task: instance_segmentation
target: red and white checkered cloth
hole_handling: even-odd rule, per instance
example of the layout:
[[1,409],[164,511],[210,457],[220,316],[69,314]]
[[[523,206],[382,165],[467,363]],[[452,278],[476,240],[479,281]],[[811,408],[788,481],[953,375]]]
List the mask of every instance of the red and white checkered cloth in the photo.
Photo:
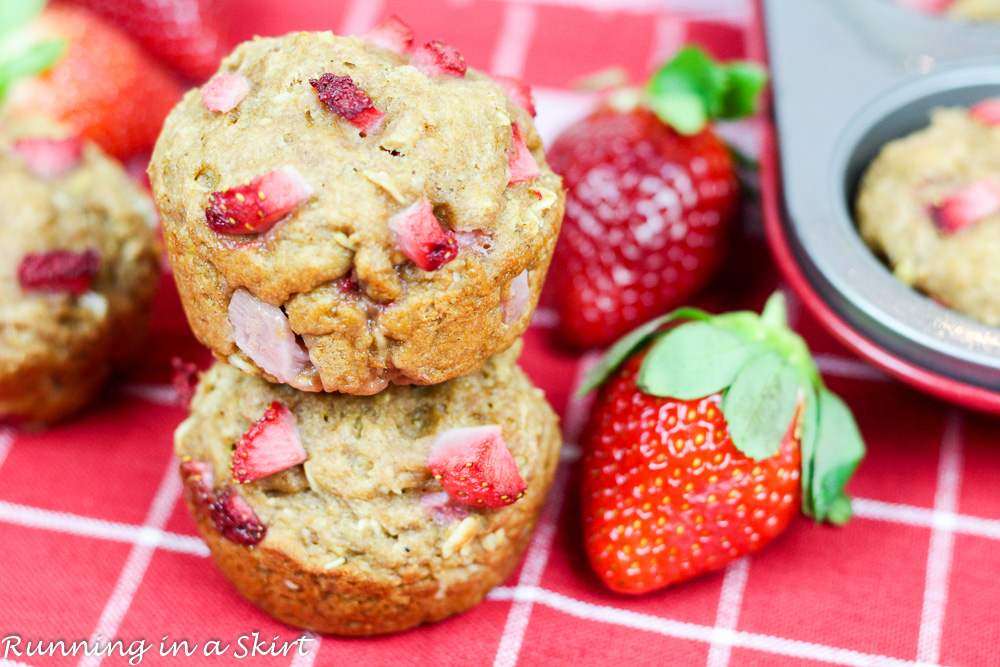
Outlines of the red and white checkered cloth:
[[[643,598],[622,597],[606,591],[590,572],[582,550],[574,479],[579,451],[574,444],[586,415],[587,405],[570,395],[593,356],[573,357],[550,345],[551,313],[539,310],[521,362],[562,415],[567,441],[557,478],[523,564],[481,607],[442,623],[396,636],[366,640],[308,637],[304,655],[292,644],[284,655],[252,655],[255,631],[267,651],[304,636],[275,622],[241,599],[214,569],[184,507],[172,454],[172,430],[184,416],[169,385],[171,356],[208,360],[188,331],[175,291],[167,278],[157,304],[149,360],[130,378],[114,386],[103,403],[72,423],[32,436],[0,430],[0,667],[63,665],[265,665],[497,665],[777,667],[791,665],[987,666],[1000,664],[1000,445],[995,418],[968,413],[914,392],[847,354],[789,299],[795,326],[810,340],[829,385],[852,405],[871,451],[851,486],[857,518],[840,530],[799,520],[770,548],[719,573]],[[537,89],[540,127],[547,139],[587,109],[591,99],[568,91],[575,78],[612,65],[623,65],[637,80],[686,40],[700,42],[722,57],[741,56],[752,7],[737,0],[233,0],[230,15],[241,36],[323,28],[359,35],[390,11],[407,19],[421,38],[440,38],[459,47],[473,67],[523,77]],[[767,294],[780,285],[759,231],[749,218],[738,253],[700,304],[710,309],[760,308]],[[120,638],[125,652],[150,647],[139,655],[17,656],[12,650],[16,636],[26,643]],[[753,122],[726,129],[745,148],[754,146]],[[164,645],[185,641],[193,656],[158,655]],[[230,648],[221,655],[203,656],[211,639]]]

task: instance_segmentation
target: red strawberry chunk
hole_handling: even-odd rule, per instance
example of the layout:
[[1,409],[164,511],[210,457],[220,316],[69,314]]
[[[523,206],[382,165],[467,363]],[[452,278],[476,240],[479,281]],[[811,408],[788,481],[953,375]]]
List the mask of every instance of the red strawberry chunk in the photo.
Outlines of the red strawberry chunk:
[[378,126],[386,114],[374,107],[372,99],[354,83],[350,76],[339,76],[329,73],[325,73],[318,79],[311,79],[310,84],[316,89],[319,99],[329,108],[349,121],[364,132],[369,132]]
[[430,202],[424,198],[391,217],[389,221],[389,228],[393,233],[397,243],[404,255],[425,271],[434,271],[453,259],[457,256],[458,248],[454,233],[449,230],[444,230],[435,216]]
[[215,232],[227,234],[262,233],[289,214],[312,195],[313,189],[295,167],[287,166],[252,179],[248,184],[211,194],[210,204],[205,210],[207,223]]
[[456,502],[476,506],[500,507],[514,503],[523,496],[527,486],[521,477],[499,427],[494,425],[450,429],[439,436],[429,453],[428,465],[435,478],[439,480],[451,498]]
[[1000,211],[1000,187],[993,180],[983,179],[946,196],[941,203],[930,208],[930,214],[937,227],[946,234],[952,234],[971,226]]
[[74,295],[80,295],[89,289],[101,266],[100,255],[95,248],[82,251],[61,250],[27,254],[18,265],[18,277],[21,288],[26,292],[64,292]]
[[449,45],[438,41],[431,41],[418,48],[411,58],[411,64],[427,76],[446,76],[456,78],[464,77],[467,67],[464,59],[458,51]]
[[233,478],[240,483],[250,482],[300,464],[306,460],[307,455],[302,445],[297,426],[297,417],[284,405],[276,401],[264,413],[262,417],[246,432],[234,450],[232,461]]
[[402,55],[409,51],[412,46],[414,35],[412,29],[395,15],[391,15],[365,35],[368,42],[375,46],[396,52],[398,54]]
[[541,175],[541,170],[537,162],[527,147],[525,140],[517,124],[512,125],[513,142],[508,156],[510,173],[509,185],[534,179]]
[[13,146],[13,150],[25,158],[29,171],[37,177],[48,180],[67,175],[76,169],[82,161],[83,142],[79,136],[59,140],[34,138],[17,140]]
[[189,405],[194,395],[200,373],[197,365],[191,362],[187,362],[176,356],[171,359],[171,363],[174,373],[172,380],[172,385],[177,395],[179,403],[185,406]]
[[267,532],[266,526],[262,524],[257,516],[246,500],[231,488],[228,487],[220,492],[216,492],[216,500],[209,505],[209,514],[219,533],[228,540],[247,546],[253,546],[263,540]]
[[228,308],[228,318],[233,330],[233,338],[237,346],[261,368],[282,383],[297,386],[297,376],[313,367],[307,351],[302,346],[288,322],[286,314],[278,307],[263,301],[242,287],[233,293]]
[[210,463],[187,459],[181,463],[180,473],[184,486],[186,496],[198,513],[208,516],[220,534],[228,540],[247,546],[252,546],[260,542],[266,535],[267,530],[248,503],[230,487],[220,490],[215,489],[214,466]]
[[420,502],[427,514],[438,524],[445,525],[460,521],[468,516],[466,509],[452,500],[446,491],[432,493],[425,493],[420,498]]
[[196,461],[188,459],[181,463],[180,472],[186,495],[199,512],[208,512],[211,505],[216,499],[214,487],[215,483],[214,467],[211,463]]
[[494,79],[501,87],[510,100],[516,105],[526,110],[532,116],[536,116],[536,111],[533,98],[530,87],[518,78],[503,76],[494,76]]
[[218,75],[213,78],[201,88],[200,93],[204,104],[207,110],[215,112],[227,112],[235,108],[246,96],[249,92],[249,84],[243,76],[229,71]]
[[988,126],[993,127],[1000,125],[1000,97],[994,97],[982,101],[970,107],[969,112],[971,116]]

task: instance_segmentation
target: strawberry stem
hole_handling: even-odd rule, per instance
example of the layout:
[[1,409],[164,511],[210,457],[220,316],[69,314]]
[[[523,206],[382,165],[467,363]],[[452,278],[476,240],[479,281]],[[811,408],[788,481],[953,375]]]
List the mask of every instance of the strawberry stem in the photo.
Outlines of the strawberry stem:
[[736,119],[751,115],[756,111],[760,95],[766,82],[766,71],[759,65],[745,61],[723,64],[716,61],[700,47],[692,45],[681,49],[673,59],[666,63],[653,75],[646,87],[646,103],[662,121],[684,135],[698,134],[712,119]]
[[2,101],[11,84],[21,78],[30,77],[48,70],[62,57],[66,47],[65,39],[40,39],[30,31],[30,27],[45,5],[44,0],[0,0],[0,101]]

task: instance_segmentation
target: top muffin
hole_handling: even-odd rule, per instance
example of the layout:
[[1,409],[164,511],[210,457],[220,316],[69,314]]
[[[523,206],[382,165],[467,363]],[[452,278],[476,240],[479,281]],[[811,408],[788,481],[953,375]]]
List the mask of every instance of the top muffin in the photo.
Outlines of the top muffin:
[[[488,357],[509,347],[527,327],[551,257],[565,204],[560,179],[549,170],[529,110],[511,103],[500,84],[472,69],[449,47],[434,41],[416,49],[374,38],[339,37],[327,32],[294,34],[245,42],[222,63],[220,74],[200,91],[190,91],[167,119],[150,164],[152,187],[163,218],[165,242],[190,323],[197,337],[219,357],[250,373],[302,389],[372,394],[392,383],[432,384],[475,371]],[[530,100],[511,82],[503,83],[528,108]]]

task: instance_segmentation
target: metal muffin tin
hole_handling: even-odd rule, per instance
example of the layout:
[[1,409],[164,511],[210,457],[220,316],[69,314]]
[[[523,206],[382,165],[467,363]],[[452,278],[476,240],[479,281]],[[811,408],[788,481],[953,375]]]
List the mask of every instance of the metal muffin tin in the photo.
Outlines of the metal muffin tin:
[[946,308],[898,281],[860,239],[852,216],[859,177],[884,144],[928,125],[930,110],[945,106],[966,106],[987,97],[1000,96],[1000,26],[976,25],[913,12],[884,0],[760,0],[760,9],[771,75],[777,147],[765,152],[764,186],[769,239],[786,276],[832,331],[856,350],[899,377],[927,391],[975,408],[1000,412],[1000,328],[987,326]]

